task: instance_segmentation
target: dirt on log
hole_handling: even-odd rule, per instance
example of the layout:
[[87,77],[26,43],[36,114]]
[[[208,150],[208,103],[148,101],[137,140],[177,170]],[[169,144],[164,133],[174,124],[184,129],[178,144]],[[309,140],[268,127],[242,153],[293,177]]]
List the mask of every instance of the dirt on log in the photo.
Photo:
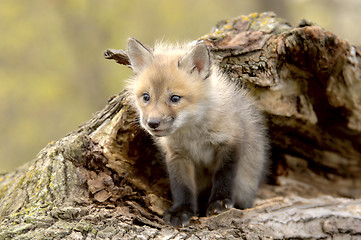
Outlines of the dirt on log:
[[[136,114],[125,90],[108,100],[108,104],[89,121],[62,139],[48,144],[34,160],[13,172],[0,175],[0,239],[240,239],[287,239],[314,238],[330,239],[334,238],[361,239],[361,57],[360,50],[333,34],[303,19],[295,29],[272,13],[254,13],[218,23],[210,33],[198,39],[209,47],[213,57],[238,86],[249,89],[268,118],[269,131],[272,147],[270,176],[268,182],[261,187],[254,208],[243,210],[233,209],[217,216],[206,218],[193,217],[190,226],[185,228],[174,228],[165,224],[160,216],[171,204],[169,186],[161,155],[155,147],[150,137],[139,127]],[[123,65],[130,65],[126,51],[109,49],[105,53],[105,57]]]

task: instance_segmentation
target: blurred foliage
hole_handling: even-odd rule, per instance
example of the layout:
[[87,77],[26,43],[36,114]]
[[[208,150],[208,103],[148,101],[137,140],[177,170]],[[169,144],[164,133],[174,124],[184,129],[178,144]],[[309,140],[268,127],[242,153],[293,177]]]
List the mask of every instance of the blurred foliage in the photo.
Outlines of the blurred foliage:
[[275,11],[279,16],[287,18],[294,26],[299,19],[306,18],[350,40],[354,44],[360,44],[358,37],[360,28],[358,24],[360,7],[358,0],[264,0],[197,0],[120,0],[34,0],[30,1],[16,0],[0,0],[0,7],[0,171],[8,171],[34,158],[37,152],[48,142],[58,139],[91,117],[91,114],[101,109],[111,95],[118,93],[122,88],[123,81],[131,74],[130,70],[115,63],[104,59],[101,52],[108,48],[125,48],[127,37],[135,37],[150,46],[155,40],[162,39],[173,41],[193,40],[209,32],[212,26],[220,20],[248,14],[252,12]]

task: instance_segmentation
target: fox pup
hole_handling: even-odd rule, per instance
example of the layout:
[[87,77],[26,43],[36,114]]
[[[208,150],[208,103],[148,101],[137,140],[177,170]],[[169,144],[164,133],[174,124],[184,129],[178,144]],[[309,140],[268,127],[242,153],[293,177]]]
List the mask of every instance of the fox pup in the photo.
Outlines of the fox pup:
[[257,190],[264,171],[268,145],[265,127],[262,117],[247,94],[245,90],[237,89],[219,70],[216,65],[212,63],[208,49],[204,44],[197,44],[193,46],[165,46],[160,44],[152,50],[147,48],[135,39],[131,38],[128,42],[128,54],[135,77],[129,81],[128,87],[140,116],[140,125],[153,136],[157,144],[165,154],[166,164],[169,176],[173,201],[173,206],[163,214],[165,221],[175,226],[188,224],[191,217],[196,214],[209,216],[220,213],[233,207],[244,209],[251,207]]

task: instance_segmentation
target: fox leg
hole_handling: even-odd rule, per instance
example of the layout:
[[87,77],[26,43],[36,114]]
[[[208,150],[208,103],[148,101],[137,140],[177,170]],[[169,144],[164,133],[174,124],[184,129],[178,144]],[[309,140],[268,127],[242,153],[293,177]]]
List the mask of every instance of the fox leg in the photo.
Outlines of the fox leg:
[[252,141],[246,142],[245,141],[243,145],[241,158],[239,164],[234,188],[235,198],[235,207],[241,209],[249,208],[253,206],[253,202],[257,192],[260,183],[265,176],[266,172],[266,156],[267,146],[264,139],[254,138],[249,138],[254,140]]
[[210,197],[208,203],[208,207],[206,213],[207,216],[215,215],[225,211],[233,207],[235,201],[234,184],[237,173],[237,169],[240,156],[240,150],[235,146],[230,147],[226,146],[220,149],[216,155],[219,162],[219,167],[215,172],[213,176],[212,183],[212,189]]
[[173,157],[167,161],[167,166],[170,179],[171,189],[173,200],[173,206],[168,210],[164,213],[164,217],[165,221],[175,226],[179,226],[180,225],[184,226],[188,225],[189,221],[192,216],[196,214],[197,210],[196,192],[196,188],[194,174],[194,168],[193,163],[189,160],[185,159],[181,157]]

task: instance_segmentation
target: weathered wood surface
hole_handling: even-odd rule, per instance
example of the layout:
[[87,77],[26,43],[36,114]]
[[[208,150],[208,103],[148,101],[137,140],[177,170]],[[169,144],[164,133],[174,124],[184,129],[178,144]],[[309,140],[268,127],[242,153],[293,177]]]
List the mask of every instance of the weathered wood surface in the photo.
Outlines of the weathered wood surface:
[[[76,131],[44,148],[33,161],[13,172],[0,176],[0,239],[212,239],[237,239],[342,238],[361,238],[361,75],[360,50],[316,25],[303,21],[300,26],[294,28],[270,12],[240,17],[218,23],[211,33],[199,39],[209,46],[217,63],[241,86],[249,88],[268,117],[272,144],[272,165],[270,183],[261,188],[254,208],[241,211],[235,209],[210,218],[193,218],[188,228],[175,228],[165,225],[160,214],[171,204],[168,183],[161,159],[150,138],[137,126],[137,117],[124,91],[110,99],[106,107]],[[108,50],[104,57],[128,65],[126,51]]]

